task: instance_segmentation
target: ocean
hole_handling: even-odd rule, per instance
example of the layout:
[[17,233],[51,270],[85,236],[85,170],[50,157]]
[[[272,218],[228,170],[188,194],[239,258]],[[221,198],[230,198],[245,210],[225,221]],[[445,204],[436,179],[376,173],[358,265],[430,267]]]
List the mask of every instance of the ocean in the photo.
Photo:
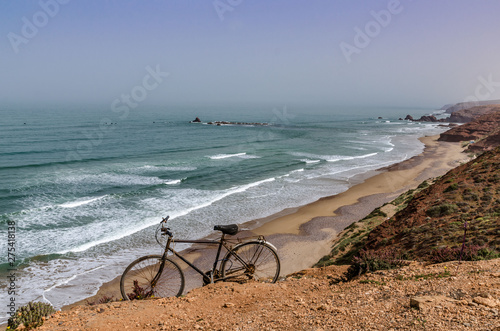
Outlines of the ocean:
[[[162,217],[170,215],[169,224],[177,237],[196,239],[212,233],[214,224],[241,223],[273,214],[286,208],[299,206],[346,190],[351,186],[353,177],[410,158],[423,150],[419,137],[444,132],[443,128],[431,123],[418,123],[398,120],[410,111],[406,109],[383,109],[358,111],[328,110],[311,115],[306,107],[297,108],[255,109],[248,106],[233,111],[215,108],[179,109],[143,108],[121,116],[105,108],[3,107],[0,111],[0,196],[1,252],[0,259],[1,293],[8,293],[11,280],[7,276],[14,274],[15,295],[3,295],[0,304],[5,308],[13,296],[17,306],[36,300],[49,302],[58,308],[95,294],[100,285],[120,275],[128,264],[139,256],[162,252],[154,238],[154,230]],[[229,125],[217,126],[200,123],[188,123],[198,115],[203,122],[219,120],[269,123],[269,125]],[[423,115],[430,110],[410,110],[413,116]],[[8,318],[7,308],[0,311],[1,322]],[[9,257],[16,259],[14,266],[9,265]]]

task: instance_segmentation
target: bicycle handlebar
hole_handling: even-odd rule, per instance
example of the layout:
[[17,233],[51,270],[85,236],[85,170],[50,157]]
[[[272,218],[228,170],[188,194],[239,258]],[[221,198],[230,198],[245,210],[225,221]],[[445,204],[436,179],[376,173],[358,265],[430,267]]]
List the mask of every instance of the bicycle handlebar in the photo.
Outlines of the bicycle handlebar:
[[170,228],[168,228],[163,225],[164,223],[166,224],[169,218],[169,216],[166,217],[161,219],[163,220],[159,223],[162,225],[161,228],[162,235],[168,235],[169,237],[173,237],[173,235],[170,231]]

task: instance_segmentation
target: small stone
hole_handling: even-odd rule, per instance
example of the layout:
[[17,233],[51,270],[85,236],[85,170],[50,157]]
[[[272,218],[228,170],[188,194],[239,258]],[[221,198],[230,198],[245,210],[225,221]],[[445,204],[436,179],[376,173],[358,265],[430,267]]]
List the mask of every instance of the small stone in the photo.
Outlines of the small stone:
[[226,302],[228,303],[224,303],[223,308],[231,308],[235,306],[235,304],[230,302]]

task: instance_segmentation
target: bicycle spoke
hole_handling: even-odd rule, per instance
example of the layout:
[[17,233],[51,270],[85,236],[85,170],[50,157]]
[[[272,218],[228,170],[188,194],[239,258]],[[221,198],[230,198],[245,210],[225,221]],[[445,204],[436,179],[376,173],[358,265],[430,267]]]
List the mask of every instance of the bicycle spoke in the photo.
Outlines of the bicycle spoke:
[[124,299],[143,299],[153,297],[161,297],[176,296],[181,295],[184,287],[184,277],[182,272],[176,264],[169,260],[162,261],[160,256],[146,256],[135,261],[127,268],[122,276],[120,283],[121,292]]
[[251,243],[244,244],[234,249],[233,254],[229,253],[226,258],[221,267],[221,272],[226,279],[233,281],[242,281],[253,280],[275,282],[279,274],[279,259],[275,252],[267,245],[255,242],[249,242]]

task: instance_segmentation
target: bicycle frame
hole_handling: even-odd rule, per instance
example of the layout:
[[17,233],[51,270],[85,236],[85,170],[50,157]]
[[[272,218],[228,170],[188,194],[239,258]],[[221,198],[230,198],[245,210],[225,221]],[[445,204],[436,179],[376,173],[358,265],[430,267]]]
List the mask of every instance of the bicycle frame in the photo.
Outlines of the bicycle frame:
[[[243,265],[248,270],[248,264],[238,255],[233,252],[232,248],[227,245],[224,239],[224,234],[222,234],[221,240],[175,240],[175,242],[180,243],[193,243],[214,245],[218,245],[218,249],[212,269],[210,271],[210,278],[201,270],[181,255],[170,246],[173,240],[171,236],[168,237],[164,252],[162,258],[163,262],[167,257],[169,251],[197,272],[202,276],[205,283],[213,283],[217,281],[222,281],[231,277],[219,277],[215,280],[213,276],[216,270],[222,248],[223,247]],[[161,267],[158,274],[161,274],[163,268]]]

